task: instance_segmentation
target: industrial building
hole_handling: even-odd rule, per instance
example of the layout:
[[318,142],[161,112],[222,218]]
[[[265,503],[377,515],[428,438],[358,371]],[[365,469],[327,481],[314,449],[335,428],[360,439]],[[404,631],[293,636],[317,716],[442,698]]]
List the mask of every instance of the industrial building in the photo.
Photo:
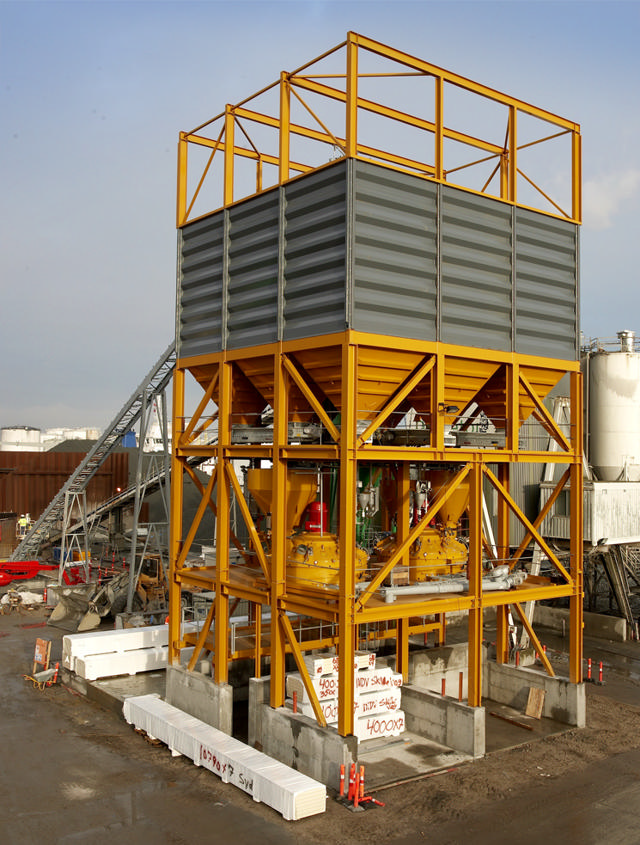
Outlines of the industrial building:
[[[579,124],[351,32],[344,43],[180,137],[177,214],[179,247],[173,423],[169,661],[166,698],[189,711],[207,709],[209,723],[229,731],[237,666],[249,666],[249,740],[325,782],[334,782],[339,763],[357,758],[357,744],[377,731],[357,714],[359,657],[373,652],[388,657],[402,683],[402,727],[433,735],[445,725],[474,754],[483,753],[482,699],[516,683],[544,686],[548,706],[574,724],[584,723],[582,679],[583,508],[582,377],[579,358],[578,263],[582,193]],[[444,643],[450,614],[466,614],[468,625],[463,708],[442,706],[441,696],[413,683],[425,642]],[[555,679],[526,610],[532,602],[561,598],[570,603],[569,679]],[[557,468],[545,502],[532,519],[511,493],[518,468],[545,464]],[[543,670],[523,680],[511,664],[510,617],[521,622],[542,660]],[[183,483],[194,457],[216,460],[193,522],[183,520]],[[192,586],[216,593],[202,631],[192,634],[181,627],[181,592]],[[312,674],[323,656],[336,655],[335,703],[328,721]],[[192,555],[193,538],[205,511],[216,515],[216,553],[203,563]],[[542,524],[562,497],[567,527],[567,552],[560,556],[542,534]],[[544,183],[544,161],[557,154],[562,156],[569,194],[558,203]],[[557,422],[544,401],[564,378],[568,426]],[[494,659],[483,648],[483,619],[495,613],[497,637]],[[286,704],[293,689],[309,709],[303,717]],[[212,656],[212,678],[194,672],[205,652]],[[535,555],[543,556],[552,571],[535,575]],[[195,648],[187,669],[179,665],[180,650]],[[490,130],[484,107],[500,128]],[[461,98],[470,108],[451,108]]]

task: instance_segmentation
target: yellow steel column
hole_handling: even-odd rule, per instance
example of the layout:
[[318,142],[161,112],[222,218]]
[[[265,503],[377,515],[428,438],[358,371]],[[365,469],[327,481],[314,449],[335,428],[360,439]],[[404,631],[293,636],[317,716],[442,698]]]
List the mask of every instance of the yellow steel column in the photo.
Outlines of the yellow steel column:
[[[498,505],[497,550],[500,563],[508,559],[510,550],[509,533],[509,527],[510,509],[504,496],[498,496]],[[508,662],[509,653],[508,634],[508,605],[503,604],[496,607],[497,632],[496,639],[496,660],[499,664]],[[499,464],[498,471],[498,477],[500,482],[508,492],[509,488],[510,464]]]
[[[398,510],[396,520],[396,534],[398,546],[401,546],[407,538],[411,530],[410,517],[410,461],[403,461],[398,470],[397,487],[397,494]],[[405,566],[409,566],[409,557],[410,549],[406,549],[402,557],[401,565]]]
[[348,32],[346,48],[347,54],[346,101],[346,141],[345,152],[347,157],[355,157],[357,153],[357,109],[358,87],[358,52],[357,35],[352,32]]
[[442,646],[446,645],[446,613],[438,613],[437,618],[438,624],[440,625],[440,629],[437,633],[438,636],[437,643],[438,646]]
[[[497,510],[498,521],[497,530],[497,556],[500,561],[505,561],[509,557],[510,545],[510,529],[509,525],[510,511],[507,500],[503,496],[499,496]],[[498,466],[498,479],[505,489],[509,492],[510,470],[510,464],[503,463]]]
[[509,608],[507,604],[501,604],[496,607],[496,663],[503,664],[508,662],[509,658],[508,621],[508,612]]
[[445,414],[444,409],[445,401],[445,356],[441,353],[437,351],[435,365],[432,371],[431,408],[431,446],[440,451],[444,450],[444,430]]
[[397,672],[401,673],[403,677],[403,682],[408,682],[409,656],[409,619],[397,619],[396,636],[396,660]]
[[223,194],[225,207],[233,202],[234,192],[234,173],[235,141],[235,119],[232,105],[227,104],[225,108],[225,121],[224,174],[224,189]]
[[253,605],[255,616],[254,627],[255,625],[255,642],[254,677],[259,678],[261,677],[261,666],[262,644],[262,605],[257,603]]
[[509,173],[508,162],[508,153],[501,153],[500,160],[500,166],[499,170],[500,180],[500,198],[504,200],[508,200],[508,177]]
[[583,451],[582,410],[582,380],[581,373],[572,373],[570,393],[572,438],[572,444],[575,451],[574,460],[570,467],[570,572],[575,585],[570,601],[570,679],[573,683],[580,683],[582,679],[583,623],[583,466],[582,455]]
[[219,370],[219,412],[218,423],[217,472],[216,568],[215,601],[214,672],[213,676],[216,683],[226,683],[228,679],[228,638],[229,600],[226,588],[229,572],[231,506],[230,497],[230,484],[225,465],[225,452],[231,442],[231,425],[232,363],[222,361]]
[[[397,494],[398,509],[396,523],[396,530],[397,542],[400,547],[408,536],[411,529],[410,516],[410,461],[403,461],[398,469]],[[408,659],[409,649],[408,632],[409,628],[407,619],[397,620],[396,631],[396,645],[397,671],[402,673],[405,683],[408,679]],[[408,567],[410,562],[409,555],[411,549],[407,548],[402,557],[400,565]]]
[[286,72],[281,72],[280,79],[280,119],[279,142],[279,183],[282,184],[289,179],[290,171],[290,87],[289,78]]
[[434,136],[435,148],[434,165],[435,163],[435,178],[441,182],[444,178],[443,149],[444,107],[443,101],[444,89],[444,81],[442,77],[434,76],[435,90],[435,132]]
[[184,391],[185,375],[184,370],[176,366],[173,379],[172,443],[171,466],[171,497],[170,538],[169,613],[168,663],[172,665],[179,662],[179,653],[181,602],[181,587],[176,575],[176,564],[182,549],[183,517],[183,491],[184,479],[182,462],[177,456],[178,445],[184,427]]
[[510,365],[505,365],[506,397],[506,407],[507,411],[506,426],[506,449],[510,452],[518,452],[520,422],[519,415],[519,363],[516,361]]
[[470,472],[469,523],[469,560],[468,564],[469,594],[473,601],[469,614],[468,631],[468,706],[480,706],[482,695],[482,633],[483,629],[482,590],[482,487],[483,474],[481,462],[477,459]]
[[274,357],[274,398],[273,403],[274,423],[272,463],[272,536],[271,559],[271,611],[270,634],[271,677],[270,688],[270,703],[273,708],[284,706],[285,694],[285,662],[286,640],[280,621],[280,603],[286,591],[286,530],[287,462],[281,455],[287,444],[288,437],[287,414],[288,410],[287,383],[287,376],[282,363],[282,351],[280,345]]
[[515,203],[517,199],[517,108],[513,105],[509,107],[509,143],[508,178],[508,201]]
[[188,143],[186,140],[186,133],[181,132],[179,136],[178,147],[177,176],[177,194],[176,225],[178,229],[185,222],[187,203],[187,174],[188,152]]
[[572,135],[572,216],[577,222],[581,222],[582,218],[582,169],[581,136],[579,131],[574,131]]
[[338,731],[341,736],[353,735],[354,723],[353,705],[354,701],[354,654],[356,646],[356,629],[354,617],[355,589],[355,527],[357,470],[356,453],[356,418],[357,348],[346,339],[342,352],[341,419],[340,444],[339,530],[340,542],[340,565],[338,611],[340,644],[339,661]]

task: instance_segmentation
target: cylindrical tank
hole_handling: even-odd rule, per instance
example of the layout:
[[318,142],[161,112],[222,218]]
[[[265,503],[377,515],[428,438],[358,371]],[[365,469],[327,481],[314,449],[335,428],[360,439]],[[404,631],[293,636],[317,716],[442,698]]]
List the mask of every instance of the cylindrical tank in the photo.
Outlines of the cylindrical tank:
[[640,353],[635,352],[635,337],[633,332],[626,331],[618,333],[621,348],[617,351],[602,351],[598,349],[590,354],[586,361],[589,439],[589,459],[597,478],[602,481],[614,481],[619,480],[640,481]]
[[304,529],[306,532],[322,534],[327,533],[328,517],[328,506],[326,502],[313,501],[309,504],[305,512]]
[[0,430],[0,451],[42,451],[41,438],[41,429],[28,426],[16,426],[14,427],[5,427]]

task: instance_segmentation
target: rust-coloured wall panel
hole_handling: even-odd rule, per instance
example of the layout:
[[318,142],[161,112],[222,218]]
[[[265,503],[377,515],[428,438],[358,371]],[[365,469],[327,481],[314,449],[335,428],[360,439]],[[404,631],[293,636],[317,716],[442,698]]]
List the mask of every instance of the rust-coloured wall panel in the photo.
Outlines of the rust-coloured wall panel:
[[[84,452],[0,452],[0,512],[29,513],[32,519],[36,520],[85,456]],[[117,487],[124,488],[128,486],[129,453],[119,451],[109,456],[88,485],[87,494],[88,509],[115,494]]]

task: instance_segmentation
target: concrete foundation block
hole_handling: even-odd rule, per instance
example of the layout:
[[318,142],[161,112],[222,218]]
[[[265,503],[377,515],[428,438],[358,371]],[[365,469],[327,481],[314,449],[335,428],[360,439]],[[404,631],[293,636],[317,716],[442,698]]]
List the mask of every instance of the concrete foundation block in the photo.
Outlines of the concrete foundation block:
[[426,689],[405,684],[402,688],[402,707],[405,714],[407,729],[440,744],[474,757],[483,757],[485,752],[485,711],[483,707],[475,708],[459,702],[444,698],[439,694]]
[[251,679],[249,690],[249,744],[261,749],[264,753],[285,764],[332,788],[338,788],[340,767],[343,763],[348,772],[351,763],[358,760],[358,741],[355,736],[341,737],[333,727],[321,728],[314,720],[299,714],[294,714],[286,708],[273,709],[269,705],[269,678]]
[[168,703],[228,735],[232,735],[233,723],[233,688],[227,684],[216,684],[213,679],[202,674],[190,672],[179,666],[167,666],[166,675],[166,693],[165,698]]
[[[624,643],[627,639],[627,623],[625,619],[594,613],[584,613],[584,635]],[[570,614],[568,609],[548,607],[537,603],[534,612],[534,625],[540,625],[567,636],[570,628]]]
[[252,678],[249,680],[248,697],[249,704],[248,711],[248,744],[253,747],[259,750],[263,750],[263,725],[262,710],[263,706],[269,706],[270,692],[270,676],[259,678]]
[[514,667],[509,665],[487,662],[483,669],[483,697],[505,704],[517,710],[525,711],[530,687],[546,691],[542,716],[582,728],[586,725],[586,696],[584,684],[573,684],[566,678],[548,676],[545,672],[523,667]]

